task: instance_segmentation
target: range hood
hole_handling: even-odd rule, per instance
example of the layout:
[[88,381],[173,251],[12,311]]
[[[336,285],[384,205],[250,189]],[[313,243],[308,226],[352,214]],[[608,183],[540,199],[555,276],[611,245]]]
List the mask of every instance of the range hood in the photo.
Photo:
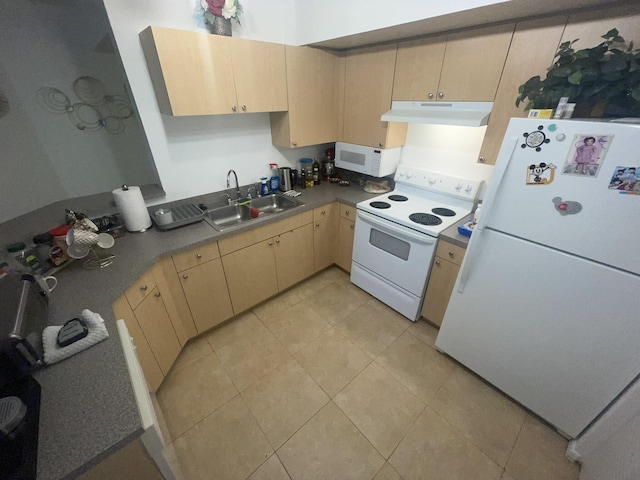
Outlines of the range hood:
[[461,126],[486,126],[494,102],[447,102],[441,101],[435,102],[393,101],[391,110],[381,116],[381,121],[430,124]]

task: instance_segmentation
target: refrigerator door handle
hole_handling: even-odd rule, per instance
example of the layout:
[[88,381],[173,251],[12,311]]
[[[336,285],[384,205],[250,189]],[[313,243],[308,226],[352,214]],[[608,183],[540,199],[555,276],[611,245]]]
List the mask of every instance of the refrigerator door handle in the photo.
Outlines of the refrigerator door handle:
[[509,155],[508,160],[499,164],[494,172],[488,192],[486,196],[487,201],[483,203],[482,213],[475,228],[461,267],[458,284],[456,289],[458,293],[462,294],[475,263],[478,252],[482,243],[482,231],[487,224],[492,212],[494,201],[501,185],[516,148],[520,142],[520,137],[510,137],[508,144],[506,139],[498,156],[501,157],[505,154]]

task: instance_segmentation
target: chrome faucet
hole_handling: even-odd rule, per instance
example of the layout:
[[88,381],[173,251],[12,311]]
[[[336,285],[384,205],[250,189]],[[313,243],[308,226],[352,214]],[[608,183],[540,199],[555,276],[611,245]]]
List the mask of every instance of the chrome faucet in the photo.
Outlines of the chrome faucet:
[[235,179],[236,193],[236,199],[240,199],[241,198],[241,194],[237,176],[236,172],[233,170],[229,170],[227,174],[227,179],[226,184],[227,188],[231,188],[230,181],[230,177],[232,173],[234,178]]

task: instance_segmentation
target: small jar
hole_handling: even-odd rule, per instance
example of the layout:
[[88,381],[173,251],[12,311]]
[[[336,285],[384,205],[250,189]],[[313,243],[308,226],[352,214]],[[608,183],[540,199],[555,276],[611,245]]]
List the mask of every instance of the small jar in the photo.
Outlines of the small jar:
[[33,237],[33,241],[34,243],[37,256],[43,268],[47,270],[51,267],[50,258],[50,250],[53,245],[54,238],[53,235],[47,232],[47,233],[40,234]]

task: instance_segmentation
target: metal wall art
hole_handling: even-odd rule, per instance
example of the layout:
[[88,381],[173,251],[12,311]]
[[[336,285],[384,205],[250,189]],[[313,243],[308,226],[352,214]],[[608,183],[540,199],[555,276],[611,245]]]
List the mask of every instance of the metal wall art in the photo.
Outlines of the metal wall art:
[[106,87],[100,80],[87,76],[83,76],[76,79],[73,83],[74,94],[82,101],[74,104],[64,92],[52,87],[43,87],[38,90],[36,96],[39,105],[49,113],[58,114],[66,114],[70,120],[80,131],[96,131],[104,128],[109,134],[119,134],[125,130],[124,120],[132,116],[134,112],[130,103],[124,96],[108,94]]

